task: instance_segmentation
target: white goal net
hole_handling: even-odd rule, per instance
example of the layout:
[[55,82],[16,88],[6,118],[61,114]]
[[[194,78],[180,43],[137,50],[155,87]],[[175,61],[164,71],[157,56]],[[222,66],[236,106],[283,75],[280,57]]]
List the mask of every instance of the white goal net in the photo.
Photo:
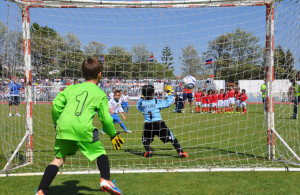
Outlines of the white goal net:
[[[112,170],[135,171],[180,169],[184,170],[220,168],[266,168],[299,167],[300,143],[299,116],[295,119],[291,119],[298,103],[292,79],[300,80],[296,75],[300,68],[300,6],[299,1],[293,0],[271,1],[267,0],[211,1],[143,1],[139,2],[123,1],[29,1],[16,0],[1,3],[0,34],[0,70],[1,77],[0,112],[1,118],[0,132],[1,138],[0,169],[4,173],[25,173],[42,172],[54,156],[55,131],[51,116],[52,101],[60,91],[72,84],[84,82],[81,70],[81,65],[84,59],[91,56],[99,58],[104,64],[103,78],[98,86],[108,95],[114,88],[129,93],[129,110],[125,110],[126,120],[121,119],[130,133],[125,133],[119,125],[115,124],[125,142],[121,150],[114,151],[109,136],[98,134],[106,150]],[[185,102],[185,107],[180,114],[175,108],[175,104],[166,109],[161,110],[162,118],[189,157],[180,158],[170,142],[165,144],[156,136],[151,145],[153,156],[145,159],[142,138],[144,127],[143,114],[136,109],[136,103],[141,94],[141,87],[146,84],[153,84],[156,90],[155,97],[162,99],[166,98],[163,88],[166,83],[173,86],[177,99],[181,102],[184,95],[180,87],[184,75],[192,75],[197,79],[196,88],[192,95],[192,110],[189,102]],[[235,90],[245,90],[248,98],[245,111],[243,106],[237,108],[236,100],[240,100],[235,93],[233,106],[204,107],[205,101],[195,98],[195,92],[199,90],[208,92],[216,90],[218,94],[232,87]],[[79,150],[76,155],[68,157],[66,163],[60,170],[65,172],[86,171],[96,170],[96,162],[89,162]],[[22,87],[19,90],[20,103],[18,107],[20,116],[16,116],[15,105],[10,109],[8,105],[13,96],[10,85],[15,76]],[[103,127],[95,115],[94,124],[99,130]],[[196,105],[195,101],[201,101],[201,106]],[[261,93],[261,87],[267,91]]]

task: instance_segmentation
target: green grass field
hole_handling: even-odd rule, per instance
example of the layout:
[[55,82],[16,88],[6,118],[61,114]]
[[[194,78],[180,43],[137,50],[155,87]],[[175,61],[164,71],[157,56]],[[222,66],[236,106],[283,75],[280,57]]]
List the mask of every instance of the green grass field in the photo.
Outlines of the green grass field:
[[[111,178],[116,178],[118,186],[124,194],[131,195],[169,195],[173,194],[184,195],[215,194],[296,194],[300,194],[300,172],[219,172],[217,173],[154,173],[132,174],[113,174]],[[99,175],[60,175],[55,178],[49,190],[50,195],[73,195],[78,194],[82,195],[95,194],[106,194],[99,191],[98,183]],[[34,190],[39,184],[41,176],[28,176],[24,177],[16,177],[0,178],[1,189],[0,194],[13,194],[34,195]]]
[[[143,127],[143,116],[132,105],[128,119],[123,121],[129,130],[133,130],[132,134],[121,134],[125,141],[123,148],[118,151],[113,151],[108,135],[99,135],[109,157],[111,168],[115,170],[132,169],[170,169],[193,168],[236,167],[276,167],[291,166],[277,161],[273,162],[267,159],[266,122],[266,116],[263,112],[263,105],[248,105],[247,114],[210,114],[188,113],[184,114],[172,113],[173,107],[162,110],[162,117],[189,156],[189,159],[179,159],[175,151],[170,143],[164,144],[156,137],[151,146],[155,152],[152,158],[146,158],[142,157],[144,150],[141,139]],[[126,194],[197,194],[260,193],[281,194],[280,192],[300,193],[299,188],[296,184],[300,177],[299,173],[254,173],[245,172],[241,173],[164,173],[142,174],[115,174],[114,177],[118,178],[118,183]],[[55,135],[51,117],[51,105],[38,105],[34,105],[33,116],[34,140],[34,164],[16,170],[12,172],[43,172],[48,163],[53,159],[54,155],[53,151]],[[25,125],[24,110],[24,105],[20,106],[22,117],[8,117],[8,105],[0,104],[2,149],[0,153],[0,170],[6,164],[6,156],[11,155],[24,134]],[[275,105],[275,128],[295,151],[300,155],[299,138],[299,120],[288,120],[292,112],[293,105]],[[97,187],[94,181],[99,179],[97,175],[75,175],[71,176],[59,176],[53,184],[53,194],[58,194],[65,189],[64,185],[72,192],[68,194],[94,194]],[[1,182],[10,183],[0,193],[13,194],[11,190],[16,189],[14,185],[22,186],[24,192],[31,194],[33,189],[38,185],[41,176],[22,177],[0,178]],[[95,162],[89,162],[79,151],[74,157],[68,159],[61,171],[96,170]],[[276,145],[277,159],[282,159],[297,162],[277,138]],[[25,143],[13,162],[15,166],[25,159]],[[101,129],[101,125],[95,115],[95,126]],[[14,183],[16,178],[21,182]],[[158,182],[159,186],[151,187]],[[121,130],[118,124],[116,129]]]

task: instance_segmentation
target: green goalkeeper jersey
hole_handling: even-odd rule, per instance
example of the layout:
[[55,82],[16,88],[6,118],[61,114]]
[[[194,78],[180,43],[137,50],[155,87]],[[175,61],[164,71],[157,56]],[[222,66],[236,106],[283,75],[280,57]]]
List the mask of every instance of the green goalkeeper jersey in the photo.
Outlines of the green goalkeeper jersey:
[[74,85],[69,86],[63,91],[59,93],[53,101],[52,113],[52,117],[53,121],[56,126],[56,139],[61,139],[78,141],[87,142],[92,142],[93,138],[93,132],[95,128],[92,123],[93,123],[93,118],[96,112],[98,112],[98,115],[103,127],[103,131],[111,137],[113,137],[116,133],[116,132],[111,115],[110,116],[108,101],[106,95],[96,84],[90,83],[85,82],[85,83]]

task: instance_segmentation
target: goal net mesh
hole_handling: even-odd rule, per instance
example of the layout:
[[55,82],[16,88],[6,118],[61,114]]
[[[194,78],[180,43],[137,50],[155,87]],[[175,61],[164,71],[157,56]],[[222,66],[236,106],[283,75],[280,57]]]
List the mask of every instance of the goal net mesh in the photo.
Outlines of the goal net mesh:
[[[99,138],[105,148],[113,170],[150,169],[213,168],[282,167],[288,165],[298,166],[299,162],[286,146],[276,137],[276,151],[275,160],[269,160],[267,154],[267,121],[260,89],[266,77],[265,67],[266,63],[266,6],[222,6],[222,7],[132,8],[113,8],[109,9],[91,8],[30,8],[30,29],[33,106],[33,164],[16,169],[17,172],[42,172],[55,155],[54,151],[55,131],[51,116],[52,101],[58,93],[77,80],[83,82],[81,67],[83,60],[90,56],[98,57],[104,64],[103,78],[99,86],[108,96],[114,87],[128,92],[130,103],[129,113],[124,112],[128,119],[121,119],[130,133],[125,133],[118,123],[114,125],[125,142],[121,150],[115,152],[107,135],[99,134]],[[136,109],[136,103],[141,94],[141,86],[149,83],[155,86],[157,97],[164,99],[166,94],[162,91],[164,83],[172,84],[176,92],[180,94],[179,86],[184,75],[190,74],[197,78],[196,88],[219,90],[231,87],[245,89],[248,97],[246,114],[236,113],[236,104],[233,113],[219,113],[200,113],[195,113],[195,101],[192,114],[190,104],[186,104],[185,113],[174,113],[175,104],[168,108],[161,110],[162,118],[189,156],[188,158],[180,158],[170,142],[165,144],[156,136],[152,143],[153,155],[150,159],[143,156],[145,150],[142,143],[142,135],[144,127],[143,114]],[[293,96],[290,79],[294,78],[299,67],[300,50],[299,45],[299,30],[300,4],[295,1],[284,1],[275,3],[275,32],[274,66],[275,78],[273,86],[275,121],[275,129],[287,144],[296,154],[300,154],[299,120],[290,120],[294,109]],[[0,132],[1,136],[0,170],[5,165],[25,135],[25,97],[21,88],[20,95],[21,103],[19,107],[20,117],[15,116],[14,105],[11,118],[9,114],[9,83],[15,75],[23,85],[24,69],[22,30],[22,9],[16,3],[7,1],[0,21],[1,65],[1,120]],[[79,150],[75,155],[68,157],[61,171],[80,171],[97,169],[95,162],[90,162]],[[10,166],[11,168],[26,162],[25,142],[17,152]],[[93,125],[100,130],[102,127],[96,114]]]

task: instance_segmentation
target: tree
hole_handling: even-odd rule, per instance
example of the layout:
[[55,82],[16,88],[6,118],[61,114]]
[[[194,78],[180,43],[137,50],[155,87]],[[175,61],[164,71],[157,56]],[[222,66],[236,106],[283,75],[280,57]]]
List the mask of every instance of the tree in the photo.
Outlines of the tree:
[[132,77],[135,78],[150,78],[154,76],[155,75],[154,72],[156,71],[155,64],[157,63],[155,59],[152,60],[154,61],[149,61],[149,57],[153,55],[151,51],[150,51],[146,48],[145,44],[138,44],[140,45],[135,45],[132,47],[133,55],[133,62],[131,72],[132,70]]
[[33,74],[39,77],[47,77],[49,76],[49,72],[55,69],[55,63],[57,63],[58,55],[59,54],[61,53],[62,49],[62,38],[58,32],[57,32],[53,29],[47,26],[41,26],[37,23],[33,23],[30,30],[31,30],[31,55],[33,71]]
[[192,44],[187,46],[188,47],[182,48],[182,55],[180,58],[182,65],[181,70],[183,71],[183,75],[191,75],[196,76],[199,74],[200,66],[200,59],[197,51]]
[[4,63],[5,57],[5,50],[3,46],[6,46],[4,45],[5,41],[5,35],[7,31],[7,29],[6,24],[5,26],[1,20],[0,23],[0,45],[3,47],[0,47],[0,69],[2,78],[4,76],[3,73],[3,66],[5,62]]
[[295,60],[290,50],[289,49],[285,52],[281,46],[282,45],[277,45],[274,51],[274,73],[275,79],[289,79],[293,78],[294,68],[294,64]]
[[163,68],[163,75],[164,79],[166,77],[174,77],[174,74],[173,73],[175,69],[174,68],[172,65],[174,64],[174,63],[173,59],[174,61],[173,55],[169,46],[167,44],[162,51],[162,57],[161,57]]
[[105,46],[104,44],[96,41],[91,41],[88,46],[84,46],[85,54],[89,56],[96,57],[100,58],[99,57],[104,54]]
[[261,47],[258,43],[260,38],[254,36],[252,32],[248,32],[242,29],[238,28],[233,32],[224,34],[220,36],[213,40],[209,41],[208,50],[202,54],[213,59],[213,64],[207,66],[208,69],[212,69],[216,77],[218,77],[227,81],[236,81],[242,79],[260,79],[263,75],[263,71],[264,67],[261,66],[262,60],[262,51]]
[[148,61],[150,56],[152,55],[152,52],[147,49],[145,45],[146,44],[138,44],[140,45],[135,45],[132,47],[133,55],[133,59],[134,63],[144,63]]
[[108,53],[105,57],[104,66],[104,77],[118,77],[129,78],[133,75],[131,75],[132,71],[131,70],[132,62],[132,58],[133,54],[129,52],[124,48],[118,46],[114,46],[108,49]]
[[63,40],[61,44],[61,51],[59,55],[59,59],[60,59],[58,63],[60,68],[61,74],[62,76],[67,77],[81,77],[82,75],[81,67],[82,63],[85,58],[83,51],[81,51],[80,46],[81,45],[80,41],[76,35],[75,33],[69,32],[63,38]]

